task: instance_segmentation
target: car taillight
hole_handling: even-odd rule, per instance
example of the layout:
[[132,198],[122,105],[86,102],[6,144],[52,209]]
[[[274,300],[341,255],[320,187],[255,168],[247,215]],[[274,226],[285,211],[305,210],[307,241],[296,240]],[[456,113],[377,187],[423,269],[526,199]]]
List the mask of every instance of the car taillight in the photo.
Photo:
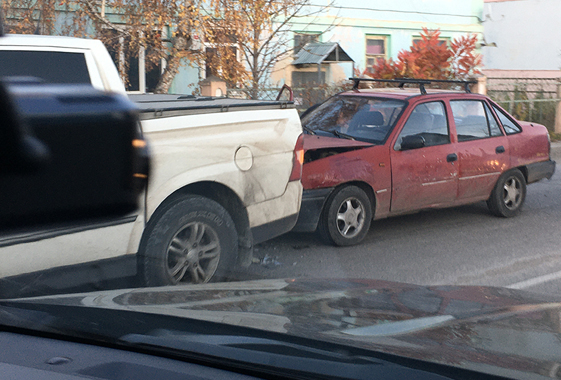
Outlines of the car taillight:
[[302,133],[298,138],[294,150],[293,165],[289,181],[296,181],[301,179],[302,173],[302,169],[304,161],[304,136]]

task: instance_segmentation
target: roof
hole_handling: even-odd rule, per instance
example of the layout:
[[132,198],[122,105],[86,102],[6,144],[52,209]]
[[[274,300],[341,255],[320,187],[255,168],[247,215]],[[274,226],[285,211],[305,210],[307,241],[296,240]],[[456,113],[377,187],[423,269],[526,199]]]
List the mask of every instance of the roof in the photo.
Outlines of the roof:
[[8,34],[0,38],[0,46],[17,46],[21,47],[26,46],[26,47],[33,46],[44,46],[62,48],[85,49],[99,48],[99,46],[103,46],[101,41],[93,39],[87,39],[63,36],[30,35],[12,34]]
[[332,62],[354,62],[354,60],[342,49],[338,43],[320,43],[316,42],[306,44],[299,52],[297,58],[291,63],[294,65],[327,63]]

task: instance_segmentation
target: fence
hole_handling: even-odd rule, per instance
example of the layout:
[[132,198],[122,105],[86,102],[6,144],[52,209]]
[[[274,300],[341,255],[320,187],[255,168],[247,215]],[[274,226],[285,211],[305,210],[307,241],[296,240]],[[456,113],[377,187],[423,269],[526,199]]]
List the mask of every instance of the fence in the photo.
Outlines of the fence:
[[[313,105],[323,101],[337,93],[351,88],[353,84],[343,85],[321,85],[319,86],[315,85],[305,86],[293,87],[294,99],[297,110],[303,111]],[[264,100],[275,100],[281,89],[280,87],[268,88],[260,89],[257,98]],[[228,89],[227,93],[230,98],[251,99],[251,89]],[[287,100],[285,97],[287,93],[283,93],[283,100]]]
[[487,78],[487,94],[516,118],[519,120],[530,121],[545,125],[551,133],[555,131],[555,125],[556,113],[560,102],[561,78],[494,78]]

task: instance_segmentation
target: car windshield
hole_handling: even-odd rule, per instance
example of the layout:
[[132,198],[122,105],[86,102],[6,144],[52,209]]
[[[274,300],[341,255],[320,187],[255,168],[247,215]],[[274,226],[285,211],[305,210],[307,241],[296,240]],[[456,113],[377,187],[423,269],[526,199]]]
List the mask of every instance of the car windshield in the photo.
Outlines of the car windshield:
[[200,379],[561,379],[561,178],[557,164],[561,156],[561,66],[559,20],[561,1],[527,0],[328,0],[163,0],[9,0],[0,3],[0,379]]
[[399,100],[372,98],[357,96],[345,96],[339,95],[332,98],[311,111],[302,118],[302,125],[314,132],[321,134],[333,134],[348,138],[375,143],[380,143],[384,142],[394,126],[406,103]]

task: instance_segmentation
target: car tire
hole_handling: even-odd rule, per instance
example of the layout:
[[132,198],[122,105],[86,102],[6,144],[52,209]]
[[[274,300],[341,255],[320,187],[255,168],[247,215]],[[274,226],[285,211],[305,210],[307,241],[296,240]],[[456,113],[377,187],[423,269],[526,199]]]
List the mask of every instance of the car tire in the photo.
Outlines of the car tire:
[[520,213],[522,207],[526,196],[526,181],[524,176],[518,169],[514,169],[502,174],[498,180],[487,202],[488,207],[492,214],[502,217],[513,217]]
[[177,200],[157,216],[157,220],[150,223],[147,237],[139,258],[141,262],[139,266],[141,278],[145,286],[158,286],[195,283],[203,283],[222,280],[236,260],[238,245],[238,238],[233,220],[224,207],[212,200],[201,196],[186,196]]
[[329,198],[326,203],[322,212],[318,226],[318,233],[321,239],[327,243],[339,246],[350,246],[360,243],[365,237],[368,232],[372,219],[372,208],[370,199],[364,190],[356,186],[347,186],[340,189]]

